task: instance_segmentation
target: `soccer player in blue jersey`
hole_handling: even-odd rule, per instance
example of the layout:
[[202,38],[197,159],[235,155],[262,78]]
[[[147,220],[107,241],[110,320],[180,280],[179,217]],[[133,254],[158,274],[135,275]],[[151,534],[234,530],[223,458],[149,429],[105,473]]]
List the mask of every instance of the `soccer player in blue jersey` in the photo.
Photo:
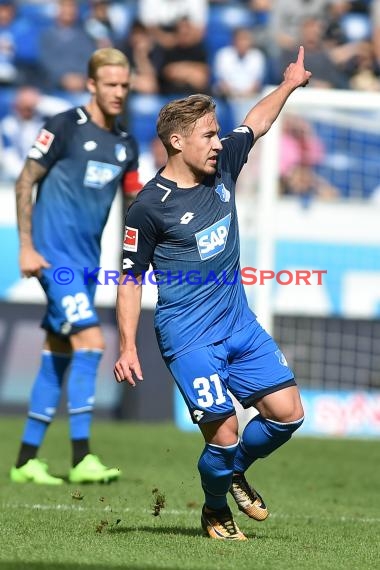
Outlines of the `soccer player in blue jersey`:
[[[94,305],[95,283],[84,284],[84,267],[99,266],[101,238],[113,200],[120,185],[128,196],[139,191],[137,143],[119,122],[119,116],[123,115],[130,82],[130,69],[128,60],[118,49],[104,48],[94,52],[88,63],[88,87],[90,98],[87,105],[71,109],[48,120],[40,132],[30,152],[16,184],[17,213],[20,245],[20,267],[23,277],[38,277],[47,298],[47,309],[41,325],[46,331],[40,368],[31,393],[28,415],[17,460],[10,473],[13,482],[30,482],[55,485],[63,483],[63,479],[51,475],[46,464],[36,456],[59,403],[64,377],[67,371],[67,398],[73,459],[68,478],[71,483],[108,482],[120,476],[120,469],[105,467],[97,456],[91,453],[89,442],[94,403],[96,374],[104,347],[104,341]],[[67,267],[66,284],[56,282],[56,268]],[[37,183],[36,201],[32,202],[32,190]]]
[[[304,50],[301,46],[296,62],[287,67],[281,84],[249,111],[242,124],[221,140],[213,99],[204,95],[194,95],[170,102],[161,109],[156,129],[168,153],[168,162],[143,189],[127,213],[123,253],[123,272],[118,287],[117,314],[122,350],[113,370],[118,382],[126,381],[133,386],[143,378],[136,347],[136,334],[140,312],[142,288],[150,263],[155,271],[158,284],[158,299],[155,316],[155,327],[161,353],[183,396],[193,420],[199,427],[205,440],[205,447],[197,463],[205,496],[201,522],[205,534],[215,539],[242,540],[247,539],[235,523],[227,502],[227,493],[231,493],[241,511],[253,519],[264,520],[269,514],[262,497],[248,484],[244,474],[255,460],[267,456],[287,441],[303,421],[303,409],[293,374],[279,348],[269,334],[260,326],[248,305],[240,276],[238,224],[235,203],[235,186],[237,178],[255,141],[267,132],[278,116],[291,93],[300,86],[306,85],[311,74],[304,66]],[[245,428],[239,442],[237,417],[228,389],[246,409],[253,405],[259,412]]]

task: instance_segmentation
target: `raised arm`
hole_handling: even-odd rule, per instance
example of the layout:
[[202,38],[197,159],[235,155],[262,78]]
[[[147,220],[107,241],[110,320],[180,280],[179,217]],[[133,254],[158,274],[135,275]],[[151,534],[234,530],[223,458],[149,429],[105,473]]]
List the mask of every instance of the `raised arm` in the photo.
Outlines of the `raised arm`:
[[114,371],[114,375],[117,382],[127,381],[132,386],[136,385],[134,375],[139,380],[143,380],[141,368],[137,354],[136,339],[137,331],[141,309],[142,287],[142,280],[141,276],[135,278],[136,282],[132,279],[124,283],[125,275],[121,275],[118,288],[116,307],[116,311],[120,341],[120,355],[115,364]]
[[19,262],[20,270],[23,276],[28,277],[35,276],[39,276],[41,269],[49,267],[49,264],[42,255],[35,250],[32,239],[32,195],[34,185],[46,174],[46,169],[33,160],[27,159],[15,185],[16,201],[17,219],[20,247]]
[[281,84],[269,94],[256,104],[248,113],[243,122],[244,125],[248,125],[253,131],[256,140],[265,134],[270,128],[280,113],[288,98],[294,90],[301,86],[306,86],[312,73],[304,69],[304,49],[302,45],[299,50],[296,62],[289,64],[284,73],[283,80]]

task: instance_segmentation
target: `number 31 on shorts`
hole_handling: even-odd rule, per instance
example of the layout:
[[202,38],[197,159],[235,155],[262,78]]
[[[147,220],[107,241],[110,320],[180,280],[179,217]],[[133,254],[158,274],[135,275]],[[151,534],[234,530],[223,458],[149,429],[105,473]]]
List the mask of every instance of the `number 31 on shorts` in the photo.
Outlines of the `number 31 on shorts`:
[[218,405],[223,404],[226,400],[218,374],[212,374],[209,378],[203,377],[198,377],[194,379],[193,384],[194,388],[198,395],[197,402],[199,407],[206,408],[210,407],[215,404]]

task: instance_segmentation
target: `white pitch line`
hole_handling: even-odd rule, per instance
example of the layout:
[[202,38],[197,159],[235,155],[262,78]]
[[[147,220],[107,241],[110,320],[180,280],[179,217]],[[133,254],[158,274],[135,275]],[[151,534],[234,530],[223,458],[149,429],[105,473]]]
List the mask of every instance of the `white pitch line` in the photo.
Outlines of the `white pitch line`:
[[[9,503],[5,503],[0,506],[0,509],[22,509],[48,511],[64,511],[93,512],[95,511],[112,513],[116,515],[120,513],[149,514],[153,513],[151,509],[132,509],[127,507],[119,508],[109,505],[103,507],[85,507],[81,505],[55,504],[49,505],[45,504]],[[380,523],[380,518],[376,517],[355,517],[339,516],[341,517],[329,516],[301,515],[290,515],[278,513],[271,513],[270,518],[278,519],[320,521],[333,521],[345,523],[350,522],[373,524]],[[197,510],[180,510],[163,508],[162,511],[164,514],[183,517],[183,516],[198,517],[199,514]]]

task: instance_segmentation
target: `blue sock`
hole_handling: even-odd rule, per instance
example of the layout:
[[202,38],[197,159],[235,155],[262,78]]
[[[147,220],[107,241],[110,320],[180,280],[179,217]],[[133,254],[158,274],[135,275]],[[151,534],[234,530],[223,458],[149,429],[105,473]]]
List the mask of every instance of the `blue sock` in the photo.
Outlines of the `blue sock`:
[[72,359],[72,364],[68,379],[67,396],[70,431],[70,436],[72,440],[89,439],[95,396],[95,390],[97,370],[102,356],[102,350],[95,350],[83,349],[74,351]]
[[47,429],[54,416],[59,403],[64,375],[71,358],[71,354],[61,354],[44,351],[42,353],[40,368],[33,386],[30,398],[28,416],[23,433],[22,442],[38,447],[42,444]]
[[248,423],[243,432],[235,457],[234,468],[234,472],[245,472],[248,468],[256,459],[266,457],[290,439],[292,435],[303,423],[303,418],[293,422],[285,423],[278,422],[266,419],[258,414]]
[[231,484],[234,462],[234,458],[238,444],[236,444],[226,447],[218,446],[211,444],[206,444],[198,463],[198,469],[201,477],[201,481],[205,496],[205,503],[210,509],[217,510],[224,509],[227,505],[227,494]]

